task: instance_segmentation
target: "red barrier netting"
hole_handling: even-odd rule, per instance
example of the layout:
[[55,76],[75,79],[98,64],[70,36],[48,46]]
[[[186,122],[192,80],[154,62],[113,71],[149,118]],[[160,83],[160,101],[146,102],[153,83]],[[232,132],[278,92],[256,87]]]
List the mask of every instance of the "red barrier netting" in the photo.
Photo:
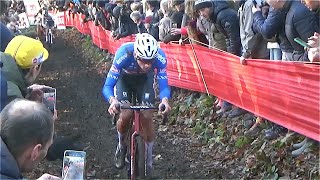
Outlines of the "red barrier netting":
[[[206,93],[205,82],[209,93],[225,100],[235,105],[296,132],[316,140],[320,141],[319,131],[320,127],[320,118],[319,113],[320,105],[319,100],[320,88],[320,66],[313,64],[307,64],[296,62],[288,62],[261,60],[248,60],[247,65],[241,65],[238,57],[228,53],[210,49],[197,45],[188,45],[166,44],[160,43],[161,48],[166,52],[168,64],[167,70],[170,85],[181,88]],[[86,23],[80,23],[79,15],[75,15],[73,22],[66,12],[66,26],[76,26],[79,31],[86,34],[91,34],[93,41],[97,46],[110,52],[114,53],[120,45],[126,42],[135,41],[133,36],[123,38],[119,40],[114,40],[111,36],[111,32],[106,30],[99,26],[95,26],[92,22]],[[90,29],[90,33],[84,31],[84,29]],[[199,67],[197,61],[201,64]]]

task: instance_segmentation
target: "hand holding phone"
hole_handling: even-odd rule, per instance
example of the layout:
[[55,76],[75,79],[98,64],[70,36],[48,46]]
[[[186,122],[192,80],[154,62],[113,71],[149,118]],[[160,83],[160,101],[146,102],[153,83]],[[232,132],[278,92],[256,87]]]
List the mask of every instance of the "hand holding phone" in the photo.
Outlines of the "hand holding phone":
[[311,46],[301,39],[299,38],[294,38],[294,41],[305,48],[311,48]]
[[43,96],[42,100],[43,104],[45,104],[52,113],[54,114],[54,110],[56,109],[56,89],[54,88],[45,88],[41,90],[43,91]]
[[65,180],[69,179],[71,180],[73,179],[82,180],[84,179],[85,171],[86,153],[87,152],[82,151],[66,150],[64,154],[63,162],[62,177]]

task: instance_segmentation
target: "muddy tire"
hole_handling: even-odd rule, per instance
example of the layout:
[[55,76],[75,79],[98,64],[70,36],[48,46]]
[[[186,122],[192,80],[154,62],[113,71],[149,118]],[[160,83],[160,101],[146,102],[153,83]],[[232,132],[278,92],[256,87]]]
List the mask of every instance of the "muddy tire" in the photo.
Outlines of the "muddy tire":
[[143,140],[141,136],[137,136],[135,139],[135,144],[136,150],[135,148],[136,154],[135,162],[136,168],[136,175],[139,176],[140,179],[144,179],[145,177],[146,168],[145,159],[145,145]]

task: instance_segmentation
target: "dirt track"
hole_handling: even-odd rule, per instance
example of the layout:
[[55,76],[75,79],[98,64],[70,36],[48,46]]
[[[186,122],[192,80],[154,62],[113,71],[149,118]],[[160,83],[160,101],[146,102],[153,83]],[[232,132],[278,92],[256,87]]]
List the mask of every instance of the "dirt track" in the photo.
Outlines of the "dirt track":
[[[44,64],[41,75],[39,79],[39,83],[48,85],[57,88],[57,107],[59,115],[59,119],[56,123],[56,130],[59,135],[73,135],[80,134],[82,143],[86,144],[89,148],[86,150],[87,154],[87,164],[86,166],[88,178],[109,179],[122,178],[126,178],[126,170],[119,171],[113,167],[113,158],[117,140],[116,131],[108,115],[106,110],[108,106],[103,100],[101,90],[105,79],[97,73],[96,67],[96,63],[82,56],[81,48],[73,46],[73,44],[68,41],[72,32],[68,31],[63,34],[58,35],[53,51],[50,55],[50,59]],[[195,167],[187,157],[187,152],[185,147],[178,145],[176,140],[169,138],[178,135],[169,135],[165,132],[159,132],[155,145],[154,160],[155,177],[167,179],[168,178],[210,178],[204,174],[197,173]],[[39,169],[32,173],[31,178],[39,177],[41,173],[48,172],[56,175],[60,175],[62,163],[60,160],[52,162],[45,161],[41,164]],[[81,41],[79,36],[75,36],[75,42]],[[186,142],[186,138],[182,138],[178,143]],[[188,136],[182,134],[178,136]]]

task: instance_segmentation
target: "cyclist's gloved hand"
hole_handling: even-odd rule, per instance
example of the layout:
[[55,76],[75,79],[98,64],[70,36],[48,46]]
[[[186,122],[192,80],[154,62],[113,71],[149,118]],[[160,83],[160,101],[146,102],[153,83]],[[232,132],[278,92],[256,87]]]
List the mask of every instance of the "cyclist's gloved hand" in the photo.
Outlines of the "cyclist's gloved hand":
[[[171,109],[171,105],[170,107],[169,102],[167,98],[163,98],[160,104],[159,105],[159,112],[160,110],[162,114],[167,114]],[[162,106],[166,106],[165,107],[164,111],[162,111]]]
[[118,100],[117,99],[113,97],[110,102],[110,105],[108,111],[110,114],[110,115],[114,115],[120,112],[118,110],[117,107],[117,106],[120,107],[118,105],[120,104]]

